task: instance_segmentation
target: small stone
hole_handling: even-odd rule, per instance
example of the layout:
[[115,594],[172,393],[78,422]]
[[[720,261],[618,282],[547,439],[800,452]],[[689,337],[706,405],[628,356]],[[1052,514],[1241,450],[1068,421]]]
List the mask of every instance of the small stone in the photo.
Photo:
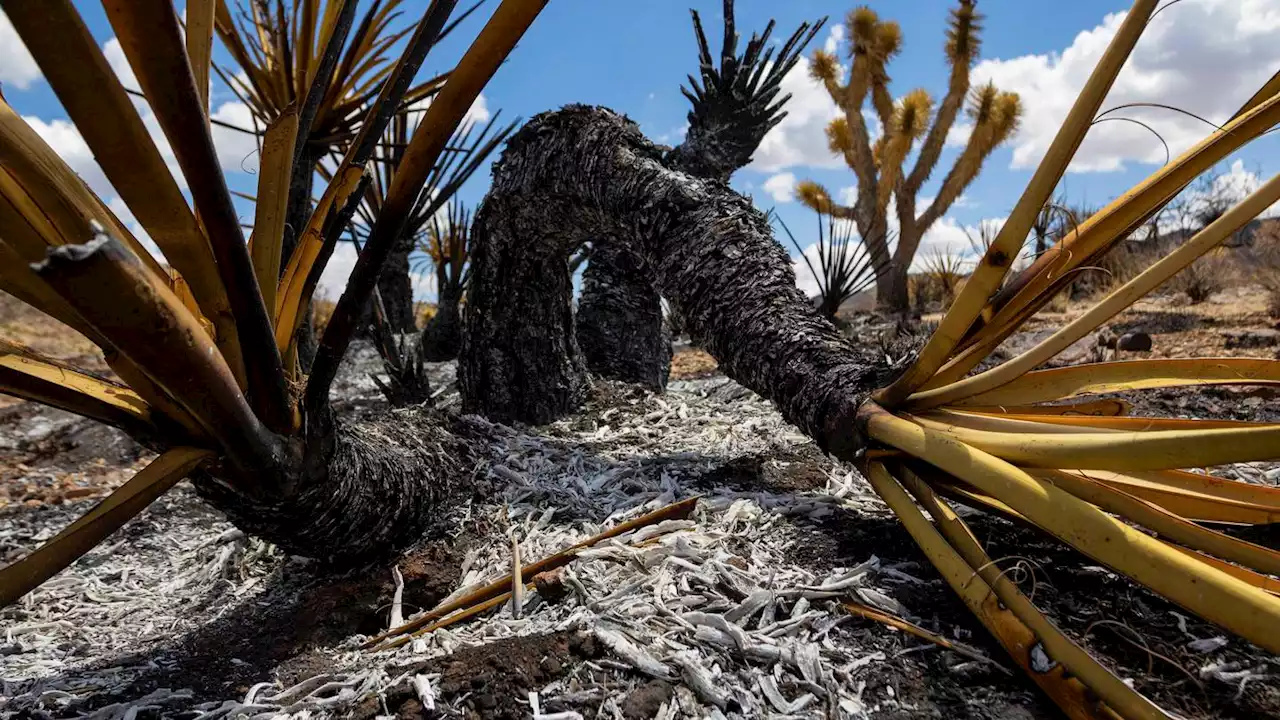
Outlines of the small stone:
[[569,590],[564,580],[564,572],[563,568],[547,571],[534,576],[533,581],[538,595],[549,604],[553,604],[564,598]]
[[670,683],[660,680],[652,680],[630,692],[623,701],[621,708],[623,716],[629,720],[647,720],[654,717],[662,705],[670,699],[674,690]]
[[1148,333],[1140,331],[1136,331],[1121,335],[1117,342],[1117,349],[1124,351],[1150,351],[1153,345],[1151,336]]

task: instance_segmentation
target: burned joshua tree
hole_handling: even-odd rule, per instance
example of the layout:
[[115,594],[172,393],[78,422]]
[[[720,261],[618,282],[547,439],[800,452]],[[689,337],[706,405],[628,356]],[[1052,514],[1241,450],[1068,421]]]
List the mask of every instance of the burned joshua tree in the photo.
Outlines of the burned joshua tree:
[[[724,37],[717,67],[697,11],[690,11],[699,48],[699,80],[689,76],[689,87],[681,90],[691,103],[685,140],[667,154],[669,165],[696,177],[727,183],[733,172],[746,165],[766,133],[786,116],[782,109],[790,95],[778,97],[781,81],[801,58],[801,53],[825,22],[803,23],[774,55],[774,48],[768,46],[774,26],[772,20],[760,34],[753,34],[741,55],[737,55],[738,36],[735,29],[733,0],[724,0]],[[664,318],[652,268],[642,256],[632,251],[629,243],[602,242],[594,249],[585,269],[577,315],[577,342],[588,369],[603,377],[637,383],[656,390],[665,388],[671,360],[670,334]]]

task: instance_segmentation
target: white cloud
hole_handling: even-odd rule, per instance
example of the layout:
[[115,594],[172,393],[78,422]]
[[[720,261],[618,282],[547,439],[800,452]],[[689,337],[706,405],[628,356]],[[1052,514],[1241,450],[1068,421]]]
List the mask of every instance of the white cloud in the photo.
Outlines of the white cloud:
[[763,184],[763,189],[778,203],[790,203],[794,198],[796,183],[796,176],[790,172],[784,172],[769,177]]
[[491,113],[487,105],[487,99],[483,94],[479,94],[464,116],[462,123],[463,126],[473,123],[486,123],[491,117]]
[[[252,135],[216,125],[212,125],[211,130],[220,166],[226,171],[241,171],[253,174],[257,173],[260,159],[257,138]],[[248,106],[238,101],[224,103],[213,110],[211,118],[249,130],[254,127],[252,113]]]
[[103,53],[110,66],[126,89],[140,92],[140,86],[118,39],[112,36],[102,47]]
[[[819,294],[820,288],[815,275],[803,259],[797,258],[793,260],[793,270],[796,277],[797,287],[808,297],[814,297]],[[818,250],[818,244],[814,243],[804,250],[803,255],[820,273]]]
[[25,90],[36,80],[42,76],[33,58],[20,40],[11,22],[4,13],[0,10],[0,84],[10,83],[20,90]]
[[433,302],[437,301],[438,297],[437,288],[437,280],[433,271],[428,267],[425,271],[414,273],[411,266],[410,280],[411,280],[413,291],[413,296],[416,301]]
[[984,220],[978,225],[963,225],[948,215],[935,223],[923,236],[911,266],[911,272],[918,272],[925,269],[931,257],[938,254],[961,257],[961,265],[966,271],[971,268],[977,260],[979,253],[970,238],[977,240],[981,237],[982,225],[986,225],[990,231],[998,232],[1007,218]]
[[67,165],[80,176],[91,189],[101,197],[114,196],[114,191],[94,157],[92,152],[78,130],[69,120],[63,119],[44,120],[35,116],[25,115],[21,117]]
[[[317,284],[315,296],[336,302],[344,290],[358,258],[354,246],[349,242],[339,242],[336,247]],[[410,277],[414,301],[433,302],[437,301],[436,278],[428,265],[426,272],[415,273],[411,272]]]
[[845,38],[845,26],[841,23],[836,23],[831,28],[827,38],[824,42],[824,51],[833,54],[837,53]]
[[[1197,0],[1171,6],[1152,20],[1111,90],[1103,109],[1134,102],[1160,103],[1183,109],[1221,124],[1268,79],[1280,62],[1280,45],[1273,40],[1280,29],[1280,4],[1273,0]],[[1013,141],[1013,168],[1033,167],[1039,162],[1075,98],[1122,21],[1124,14],[1109,14],[1097,27],[1078,33],[1070,46],[1059,52],[980,62],[974,69],[974,85],[991,80],[1000,88],[1020,93],[1025,111],[1021,129]],[[1070,167],[1076,172],[1121,171],[1127,162],[1164,163],[1166,151],[1148,130],[1129,122],[1102,122],[1091,130]],[[1143,121],[1159,131],[1175,155],[1202,139],[1212,128],[1174,111],[1137,107],[1114,113]],[[959,140],[964,131],[957,131],[951,140]]]
[[[487,103],[487,98],[481,93],[464,115],[459,127],[464,128],[471,124],[488,122],[492,116]],[[410,111],[407,115],[407,123],[410,134],[416,129],[418,124],[424,116],[426,110],[434,99],[434,95],[419,100],[409,105]]]
[[317,297],[321,297],[335,301],[339,298],[346,285],[358,257],[354,245],[348,242],[338,242],[317,284],[315,292]]
[[[788,72],[781,82],[780,96],[791,94],[783,109],[787,113],[783,120],[766,134],[748,167],[753,170],[769,173],[794,167],[829,168],[846,168],[843,158],[830,152],[826,136],[826,128],[832,120],[844,114],[831,98],[822,83],[809,76],[810,60],[805,59]],[[862,115],[872,141],[878,138],[882,130],[880,121],[873,109],[868,106],[863,109]],[[839,24],[833,26],[824,44],[824,50],[835,53],[844,40],[844,27]],[[837,77],[845,78],[848,69],[838,65]]]

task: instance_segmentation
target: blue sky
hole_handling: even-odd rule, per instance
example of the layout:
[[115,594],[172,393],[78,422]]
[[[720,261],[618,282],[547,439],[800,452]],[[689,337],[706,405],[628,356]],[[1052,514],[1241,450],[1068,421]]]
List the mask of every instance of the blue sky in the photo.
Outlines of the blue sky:
[[[656,141],[673,144],[680,140],[688,107],[678,88],[696,68],[696,48],[687,10],[697,8],[718,51],[721,0],[653,0],[641,3],[595,0],[553,0],[485,91],[477,117],[501,109],[505,118],[525,117],[572,102],[600,104],[628,114]],[[925,246],[962,246],[964,227],[1006,216],[1062,117],[1128,5],[1121,0],[980,0],[979,9],[986,17],[981,58],[974,77],[1022,94],[1027,115],[1017,138],[991,156],[982,175],[926,239]],[[1273,42],[1280,25],[1280,0],[1184,0],[1155,18],[1105,106],[1137,101],[1168,103],[1221,123],[1280,66],[1280,46]],[[802,64],[784,83],[793,94],[790,117],[767,140],[752,165],[735,175],[732,183],[764,209],[775,208],[804,244],[816,240],[814,215],[790,199],[789,182],[811,177],[837,192],[854,185],[853,175],[827,153],[821,129],[836,112],[822,90],[807,78]],[[1095,128],[1062,188],[1071,201],[1101,205],[1146,176],[1164,160],[1164,149],[1147,131],[1127,123],[1107,123]],[[906,42],[890,69],[895,97],[922,86],[940,100],[947,76],[941,48],[950,0],[871,1],[882,17],[899,21]],[[0,21],[0,79],[6,98],[107,199],[111,194],[69,127],[57,122],[66,117],[46,84],[25,64],[6,21]],[[737,0],[737,23],[743,40],[775,17],[775,38],[784,39],[799,23],[828,17],[827,24],[805,53],[827,44],[840,49],[838,29],[851,2]],[[1156,127],[1177,153],[1201,138],[1209,127],[1167,111],[1136,109],[1127,113]],[[225,132],[218,138],[232,187],[251,192],[255,184],[253,146]],[[1264,138],[1236,156],[1235,177],[1244,186],[1276,171],[1276,138]],[[496,3],[492,0],[429,57],[423,73],[436,73],[456,59]],[[98,2],[76,2],[110,60],[112,33]],[[248,117],[224,88],[214,87],[215,114],[231,121]],[[483,171],[464,189],[463,198],[473,204],[482,197],[489,177]],[[949,147],[933,177],[944,175],[959,148]],[[327,284],[334,286],[350,258],[339,258]],[[406,18],[421,12],[426,0],[406,0]]]

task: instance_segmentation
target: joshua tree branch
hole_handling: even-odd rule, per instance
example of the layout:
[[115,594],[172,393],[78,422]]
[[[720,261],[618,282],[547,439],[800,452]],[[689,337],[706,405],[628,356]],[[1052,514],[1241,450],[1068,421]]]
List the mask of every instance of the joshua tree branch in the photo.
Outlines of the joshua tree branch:
[[974,3],[970,0],[962,0],[959,7],[952,14],[952,26],[949,33],[948,54],[951,70],[947,93],[942,102],[929,132],[922,145],[915,164],[905,184],[904,192],[916,195],[935,169],[947,137],[964,103],[970,87],[970,70],[977,53],[978,43],[979,17],[973,8]]

